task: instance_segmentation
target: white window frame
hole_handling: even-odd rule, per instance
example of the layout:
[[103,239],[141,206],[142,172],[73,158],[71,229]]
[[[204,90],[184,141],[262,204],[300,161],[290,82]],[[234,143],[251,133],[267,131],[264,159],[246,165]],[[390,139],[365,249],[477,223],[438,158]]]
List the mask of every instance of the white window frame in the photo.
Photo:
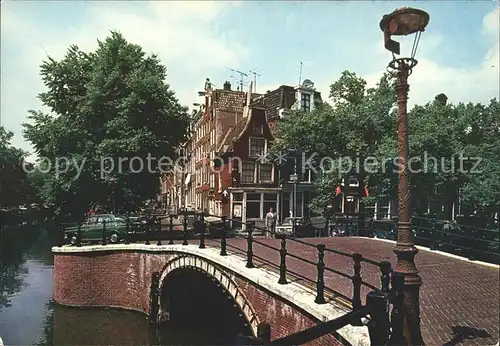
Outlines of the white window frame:
[[248,153],[249,157],[253,158],[257,158],[259,156],[257,155],[252,155],[252,139],[255,139],[260,141],[263,140],[264,142],[264,152],[262,156],[265,156],[267,153],[268,146],[267,139],[266,139],[262,137],[254,137],[250,136],[248,140]]
[[[257,171],[257,164],[254,162],[250,162],[246,161],[248,162],[242,162],[242,166],[240,179],[240,183],[243,184],[254,184],[256,183]],[[243,165],[253,165],[254,169],[253,170],[253,181],[246,181],[243,179],[244,175],[243,173],[244,171],[243,167],[245,166]]]
[[[274,164],[268,163],[261,163],[257,166],[259,166],[258,176],[259,180],[259,183],[273,183],[274,181]],[[261,177],[261,167],[264,165],[270,165],[271,167],[271,175],[270,180],[262,180]]]
[[[299,107],[301,111],[310,112],[312,109],[312,105],[311,107],[312,101],[312,97],[311,93],[302,91],[299,95],[300,95],[300,98],[299,103],[300,103]],[[305,97],[308,97],[309,105],[309,106],[307,109],[303,107],[302,103],[302,99]]]

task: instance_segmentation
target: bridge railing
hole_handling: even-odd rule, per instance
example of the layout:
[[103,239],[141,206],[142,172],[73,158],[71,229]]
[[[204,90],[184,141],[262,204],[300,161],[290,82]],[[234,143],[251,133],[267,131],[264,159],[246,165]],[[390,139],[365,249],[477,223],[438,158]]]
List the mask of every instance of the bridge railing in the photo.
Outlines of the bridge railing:
[[[434,215],[413,215],[411,220],[415,243],[422,246],[428,247],[432,250],[438,250],[456,254],[474,260],[480,260],[493,263],[500,264],[500,223],[496,219],[496,224],[488,228],[474,226],[449,220],[442,220]],[[325,236],[334,232],[336,235],[377,237],[392,240],[397,240],[397,230],[398,214],[386,214],[384,219],[374,220],[372,213],[351,213],[341,214],[337,213],[327,216],[327,226],[323,232]]]
[[[199,248],[206,248],[207,227],[218,228],[220,232],[220,256],[227,256],[228,243],[227,238],[231,236],[246,238],[246,268],[255,268],[254,259],[254,243],[277,252],[279,256],[279,273],[278,284],[285,285],[289,283],[287,276],[298,276],[295,272],[287,268],[287,259],[293,258],[303,265],[315,267],[316,271],[315,290],[315,304],[326,304],[325,293],[325,271],[351,281],[352,285],[352,293],[349,297],[331,288],[332,292],[339,294],[349,301],[352,311],[338,318],[303,331],[277,340],[270,341],[270,325],[260,324],[261,337],[246,344],[274,344],[278,345],[301,344],[331,333],[348,324],[360,326],[367,322],[370,333],[370,337],[373,345],[383,345],[392,340],[396,345],[401,343],[403,324],[400,312],[402,308],[404,278],[399,274],[392,272],[390,261],[378,261],[366,258],[361,253],[351,253],[332,248],[328,248],[323,244],[316,244],[303,240],[289,237],[285,234],[279,234],[272,230],[256,227],[254,222],[245,223],[248,230],[246,235],[230,232],[229,223],[239,221],[217,216],[221,222],[207,222],[203,213],[184,211],[182,223],[183,228],[182,232],[175,232],[173,220],[177,215],[168,215],[168,244],[174,244],[175,234],[182,233],[182,245],[189,245],[189,234],[198,234]],[[147,245],[151,245],[151,241],[156,240],[156,245],[161,245],[164,239],[165,232],[161,232],[161,217],[149,217],[147,221],[147,230],[141,234],[131,229],[138,226],[127,218],[124,244],[143,240]],[[352,271],[345,271],[325,264],[325,253],[339,256],[349,259],[352,265]],[[380,287],[376,286],[364,281],[361,274],[361,265],[376,266],[380,272]],[[287,248],[287,242],[300,244],[317,250],[317,261],[307,259],[300,253],[294,253]],[[256,230],[273,233],[280,241],[280,248],[275,247],[253,235]],[[107,226],[105,221],[102,227],[102,237],[101,242],[103,246],[107,245],[109,239]],[[75,246],[82,246],[82,224],[78,224],[77,234]],[[366,304],[363,304],[361,290],[362,285],[372,290],[366,295]],[[193,217],[192,230],[189,229],[189,217]],[[390,320],[389,317],[389,303],[393,305]],[[308,280],[312,279],[301,277]]]
[[[324,245],[288,236],[269,229],[262,228],[255,226],[255,222],[246,222],[220,217],[223,223],[222,228],[229,231],[229,223],[245,224],[247,231],[246,236],[234,231],[231,235],[242,238],[246,238],[247,242],[246,257],[246,268],[254,268],[254,243],[279,254],[279,264],[273,263],[279,270],[278,284],[288,284],[288,276],[294,276],[309,282],[315,286],[316,294],[315,303],[320,304],[326,304],[325,290],[342,297],[355,309],[362,306],[361,291],[362,285],[371,290],[389,291],[389,281],[392,270],[390,261],[379,261],[365,257],[359,253],[352,253],[333,248],[329,248]],[[340,277],[351,282],[352,291],[349,296],[330,287],[325,284],[325,273]],[[380,286],[376,286],[362,279],[362,265],[375,266],[380,273]],[[288,243],[297,243],[317,250],[317,261],[305,258],[302,253],[295,253],[288,248]],[[351,271],[344,270],[325,263],[326,254],[343,257],[351,261]],[[288,268],[289,257],[295,260],[302,268],[308,266],[316,269],[316,281]],[[276,247],[253,236],[256,230],[263,232],[268,232],[280,239],[280,248]],[[221,250],[220,255],[227,256],[227,237],[228,233],[224,230],[220,241]],[[269,263],[267,259],[263,261]]]

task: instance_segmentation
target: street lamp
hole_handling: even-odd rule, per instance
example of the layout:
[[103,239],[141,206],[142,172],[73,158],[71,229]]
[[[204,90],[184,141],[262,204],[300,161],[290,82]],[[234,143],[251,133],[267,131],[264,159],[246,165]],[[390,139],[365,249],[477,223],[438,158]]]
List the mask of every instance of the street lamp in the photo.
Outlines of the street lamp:
[[[419,293],[422,280],[415,265],[414,258],[418,251],[415,247],[410,219],[410,192],[408,162],[408,128],[407,103],[409,87],[408,82],[408,77],[417,63],[415,56],[421,34],[429,22],[429,15],[424,11],[406,7],[396,10],[388,15],[384,15],[380,23],[380,27],[384,34],[384,47],[392,53],[393,59],[388,66],[388,70],[396,74],[397,78],[396,88],[397,96],[397,150],[400,163],[398,171],[399,183],[398,182],[399,218],[397,228],[397,243],[393,251],[397,256],[397,261],[395,272],[402,274],[405,278],[404,295],[404,337],[408,345],[424,345],[421,334],[420,323]],[[413,46],[409,57],[396,58],[400,53],[400,43],[391,39],[391,36],[406,36],[415,34]]]

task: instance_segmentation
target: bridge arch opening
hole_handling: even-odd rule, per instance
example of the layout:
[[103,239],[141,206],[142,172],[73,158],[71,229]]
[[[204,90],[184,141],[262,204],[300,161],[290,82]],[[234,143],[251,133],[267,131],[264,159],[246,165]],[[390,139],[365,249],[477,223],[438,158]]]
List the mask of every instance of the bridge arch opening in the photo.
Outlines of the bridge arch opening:
[[159,334],[161,343],[175,344],[177,336],[171,330],[178,331],[185,343],[185,335],[191,335],[190,344],[233,344],[239,335],[253,335],[251,325],[242,310],[226,287],[212,275],[202,269],[192,266],[182,266],[174,269],[165,274],[161,283],[160,294],[160,307],[163,323],[170,325],[169,332],[163,332],[160,325]]

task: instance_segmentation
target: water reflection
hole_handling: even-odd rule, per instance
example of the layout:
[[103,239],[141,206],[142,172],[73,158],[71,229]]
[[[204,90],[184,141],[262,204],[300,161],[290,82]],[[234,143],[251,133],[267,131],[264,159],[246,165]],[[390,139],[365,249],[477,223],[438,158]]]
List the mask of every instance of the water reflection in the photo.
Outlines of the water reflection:
[[[0,334],[5,345],[118,345],[199,344],[232,344],[228,341],[240,331],[231,322],[239,322],[212,316],[214,311],[222,312],[222,307],[228,304],[227,298],[221,296],[225,304],[216,299],[222,292],[212,292],[205,285],[202,292],[193,292],[190,296],[213,297],[209,300],[201,300],[212,304],[199,310],[203,304],[194,300],[189,304],[179,307],[179,309],[191,308],[191,312],[175,324],[167,323],[156,329],[151,327],[146,315],[140,313],[116,309],[66,307],[56,304],[52,300],[53,257],[50,249],[55,244],[56,232],[51,228],[22,227],[1,230],[0,247]],[[191,289],[200,288],[198,284],[181,281],[176,282],[177,290],[191,285]],[[204,323],[193,324],[193,316],[199,316]],[[232,305],[228,305],[229,312]]]

